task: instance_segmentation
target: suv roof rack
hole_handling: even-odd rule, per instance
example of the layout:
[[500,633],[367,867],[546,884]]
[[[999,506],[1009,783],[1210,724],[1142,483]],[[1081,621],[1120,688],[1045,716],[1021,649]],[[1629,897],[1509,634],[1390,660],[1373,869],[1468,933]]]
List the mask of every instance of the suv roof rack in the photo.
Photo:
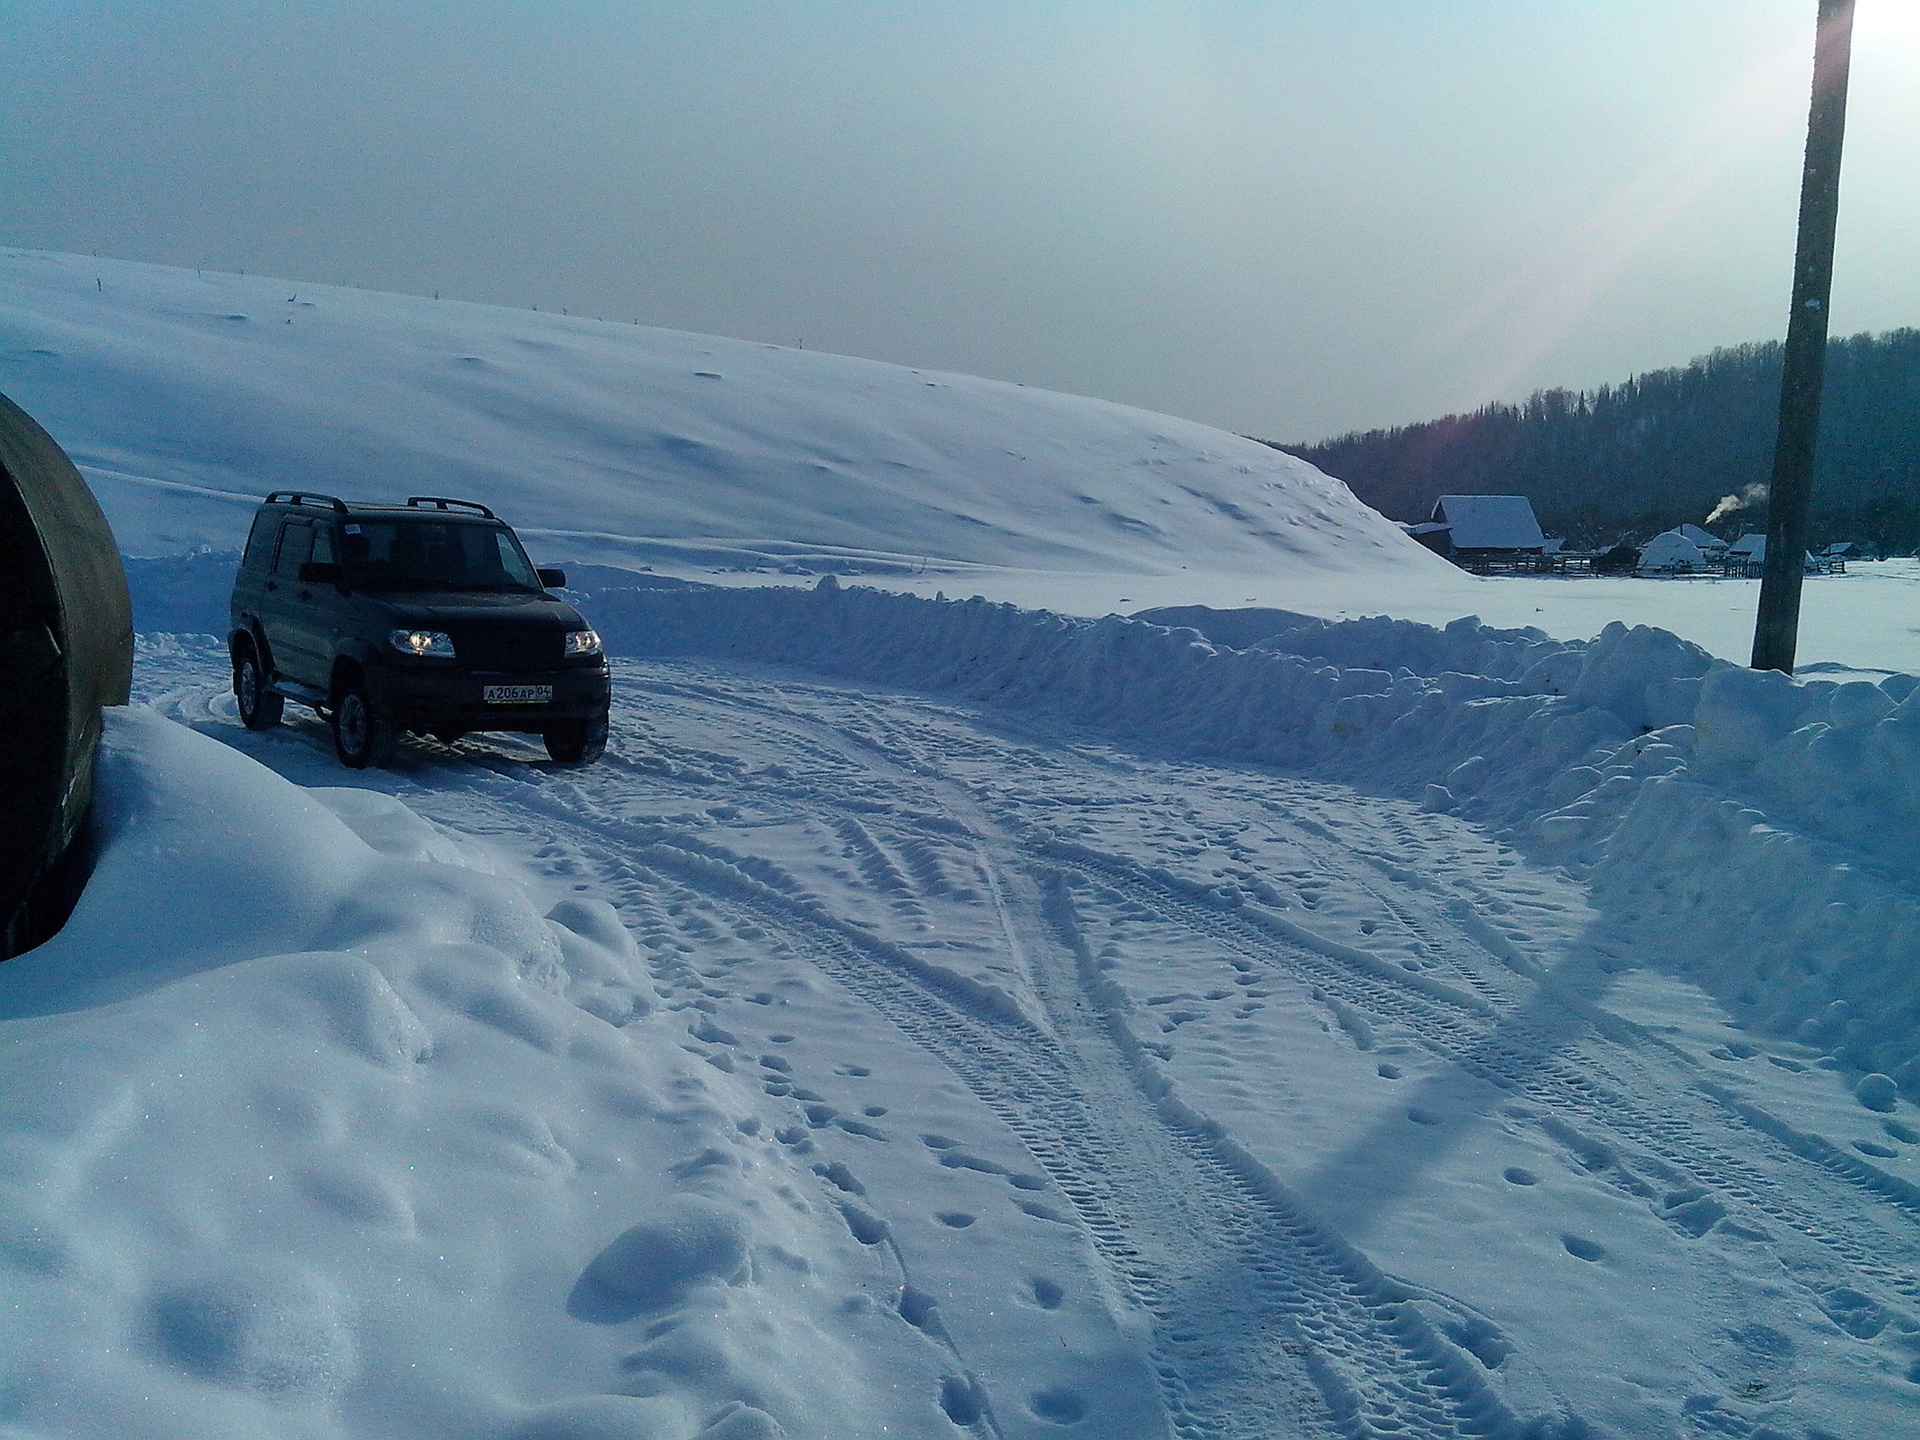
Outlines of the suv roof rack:
[[278,491],[268,494],[263,504],[286,503],[295,505],[316,504],[324,504],[340,514],[348,513],[348,508],[345,502],[336,497],[315,492]]
[[444,497],[426,496],[410,496],[406,502],[407,507],[416,508],[436,508],[442,512],[454,507],[472,511],[487,519],[497,519],[493,511],[481,504]]

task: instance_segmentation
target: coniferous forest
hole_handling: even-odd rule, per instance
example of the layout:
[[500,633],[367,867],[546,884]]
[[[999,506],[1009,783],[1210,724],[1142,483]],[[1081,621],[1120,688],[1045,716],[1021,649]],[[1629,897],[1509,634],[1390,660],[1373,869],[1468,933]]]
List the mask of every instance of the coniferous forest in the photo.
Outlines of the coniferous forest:
[[[1769,341],[1716,350],[1682,367],[1654,371],[1591,391],[1540,390],[1518,405],[1495,403],[1474,412],[1390,429],[1351,433],[1312,445],[1270,443],[1344,480],[1362,500],[1396,520],[1424,521],[1441,494],[1524,494],[1532,500],[1544,528],[1578,545],[1608,544],[1624,536],[1639,540],[1683,522],[1713,521],[1721,534],[1766,527],[1765,495],[1776,428],[1782,345]],[[1812,514],[1812,542],[1869,540],[1892,554],[1920,546],[1920,330],[1909,328],[1830,341]]]

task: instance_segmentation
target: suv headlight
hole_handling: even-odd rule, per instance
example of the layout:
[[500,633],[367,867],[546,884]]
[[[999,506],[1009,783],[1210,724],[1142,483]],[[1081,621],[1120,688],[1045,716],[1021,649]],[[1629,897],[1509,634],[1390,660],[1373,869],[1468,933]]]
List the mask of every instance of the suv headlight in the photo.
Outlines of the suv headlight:
[[392,648],[407,656],[453,658],[455,650],[451,637],[445,632],[422,630],[396,629],[390,632],[389,641]]
[[564,654],[569,657],[598,655],[602,653],[602,641],[595,631],[589,629],[566,634]]

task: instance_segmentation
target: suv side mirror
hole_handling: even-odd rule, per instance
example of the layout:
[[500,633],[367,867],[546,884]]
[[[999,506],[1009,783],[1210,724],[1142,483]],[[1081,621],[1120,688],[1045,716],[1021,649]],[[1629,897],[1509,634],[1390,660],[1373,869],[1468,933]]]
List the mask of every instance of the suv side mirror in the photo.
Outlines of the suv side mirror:
[[566,584],[566,574],[564,570],[559,568],[541,568],[536,571],[536,575],[543,588],[552,589],[564,588]]
[[305,561],[298,566],[297,578],[301,584],[340,584],[345,576],[343,568],[339,563],[319,561]]

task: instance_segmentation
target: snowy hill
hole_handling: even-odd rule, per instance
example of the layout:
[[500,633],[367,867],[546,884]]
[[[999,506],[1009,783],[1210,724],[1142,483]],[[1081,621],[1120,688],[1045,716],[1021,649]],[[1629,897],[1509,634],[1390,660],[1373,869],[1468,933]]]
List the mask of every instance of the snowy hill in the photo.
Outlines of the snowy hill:
[[[1469,577],[1412,543],[1336,481],[1263,445],[1177,418],[1013,385],[798,350],[556,315],[42,252],[0,250],[0,388],[44,424],[81,465],[130,556],[236,549],[257,498],[271,488],[306,487],[364,498],[445,492],[486,501],[521,528],[541,563],[595,563],[723,584],[805,583],[799,576],[831,572],[930,597],[943,590],[1085,615],[1183,605],[1265,606],[1337,619],[1384,613],[1437,625],[1470,613],[1502,626],[1538,626],[1563,639],[1592,638],[1614,619],[1669,629],[1736,663],[1748,654],[1757,581],[1677,585],[1605,578],[1567,584]],[[1920,670],[1920,636],[1910,624],[1920,565],[1890,561],[1807,587],[1801,659],[1877,669]],[[223,607],[225,559],[186,572],[145,566],[136,599],[191,594],[197,616]]]
[[87,473],[130,555],[238,546],[254,499],[271,488],[306,488],[370,499],[429,492],[480,499],[573,558],[743,568],[788,566],[853,573],[981,567],[1150,574],[1200,567],[1227,572],[1385,570],[1433,573],[1439,563],[1312,466],[1211,427],[1099,401],[835,355],[556,315],[91,258],[0,250],[0,386],[52,432]]

